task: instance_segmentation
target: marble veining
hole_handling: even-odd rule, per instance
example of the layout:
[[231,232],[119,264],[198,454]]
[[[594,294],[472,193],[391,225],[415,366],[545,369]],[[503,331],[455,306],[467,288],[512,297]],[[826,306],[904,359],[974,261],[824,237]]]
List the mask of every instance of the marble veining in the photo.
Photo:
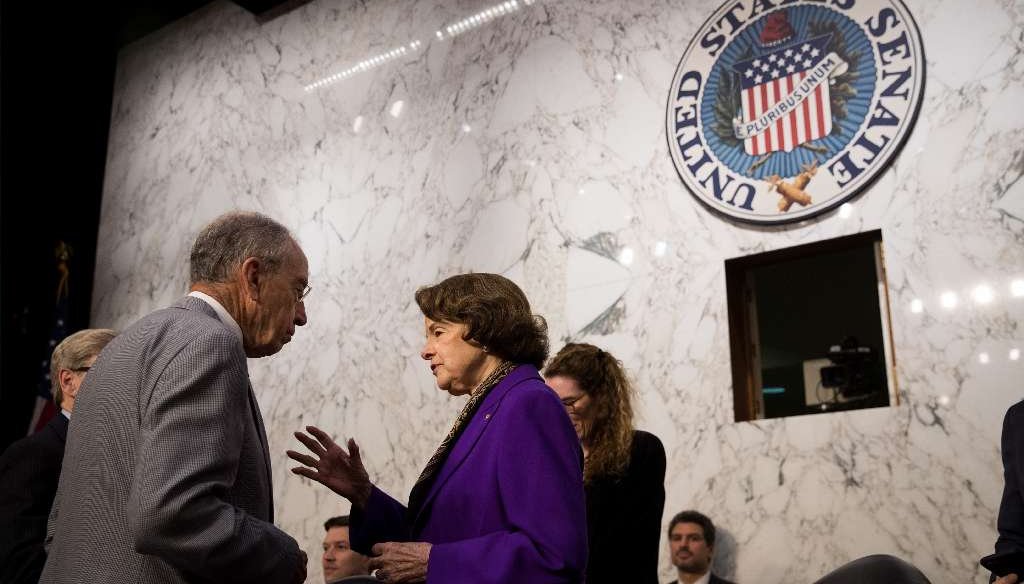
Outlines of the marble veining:
[[[895,553],[917,564],[936,583],[986,582],[976,560],[991,550],[1002,483],[998,445],[1001,415],[1021,397],[1024,300],[1024,114],[1023,4],[1018,0],[907,0],[925,41],[928,75],[921,115],[901,155],[873,186],[852,201],[849,217],[835,212],[798,224],[772,228],[737,225],[710,213],[688,193],[672,167],[662,129],[665,103],[676,62],[711,9],[701,2],[536,0],[452,35],[446,28],[493,5],[477,0],[387,0],[364,2],[318,0],[262,25],[235,4],[219,1],[125,48],[119,55],[95,279],[93,325],[121,327],[186,292],[188,246],[201,225],[228,208],[257,209],[292,227],[309,255],[313,292],[307,303],[309,323],[279,355],[249,363],[268,428],[279,524],[299,540],[311,557],[310,582],[320,581],[318,559],[323,519],[348,509],[336,496],[289,473],[284,450],[295,445],[290,433],[309,423],[360,442],[370,473],[385,490],[403,499],[462,404],[437,390],[421,358],[422,320],[411,297],[416,288],[466,270],[500,272],[520,283],[549,325],[554,350],[569,339],[595,342],[623,359],[638,387],[638,425],[661,436],[669,454],[665,523],[678,509],[697,508],[709,513],[724,530],[716,563],[723,574],[745,582],[808,582],[849,559],[874,552]],[[737,423],[733,417],[724,259],[873,229],[883,230],[900,406],[845,413]],[[662,551],[662,581],[673,575],[665,547]],[[978,302],[979,285],[988,285],[993,300]],[[943,307],[943,293],[955,294],[956,308]]]

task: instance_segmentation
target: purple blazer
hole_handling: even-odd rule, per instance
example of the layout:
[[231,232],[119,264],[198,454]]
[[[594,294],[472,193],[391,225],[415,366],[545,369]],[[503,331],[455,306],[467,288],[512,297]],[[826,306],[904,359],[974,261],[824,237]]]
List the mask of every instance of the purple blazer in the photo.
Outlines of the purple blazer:
[[366,554],[375,543],[391,541],[424,541],[432,544],[426,581],[430,584],[529,582],[533,584],[583,582],[587,557],[587,526],[582,471],[582,454],[578,439],[561,402],[531,365],[520,365],[490,391],[454,446],[419,510],[413,510],[414,520],[404,506],[375,487],[365,509],[353,509],[350,529],[353,548]]

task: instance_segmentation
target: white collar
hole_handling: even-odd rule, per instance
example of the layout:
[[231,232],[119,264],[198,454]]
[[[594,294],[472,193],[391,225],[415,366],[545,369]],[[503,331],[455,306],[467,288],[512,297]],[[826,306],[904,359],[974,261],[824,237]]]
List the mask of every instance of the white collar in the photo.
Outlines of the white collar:
[[220,320],[231,328],[238,338],[244,345],[244,340],[242,331],[240,327],[233,317],[228,313],[221,303],[209,295],[199,291],[192,291],[187,295],[199,299],[207,303],[215,312]]
[[[711,571],[710,566],[708,570],[704,575],[692,584],[709,584],[711,575]],[[677,579],[677,582],[682,582],[682,579]]]

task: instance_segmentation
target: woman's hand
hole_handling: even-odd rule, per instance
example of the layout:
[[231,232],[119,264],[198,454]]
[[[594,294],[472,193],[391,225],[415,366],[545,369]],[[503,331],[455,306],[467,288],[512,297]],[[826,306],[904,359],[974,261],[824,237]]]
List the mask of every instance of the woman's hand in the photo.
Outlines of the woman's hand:
[[336,493],[347,499],[357,508],[365,508],[371,492],[372,484],[362,463],[358,447],[353,439],[348,439],[348,452],[337,444],[324,432],[314,426],[307,426],[306,429],[312,437],[302,432],[294,432],[295,437],[307,447],[316,457],[290,450],[286,452],[289,457],[305,466],[292,468],[293,473],[309,478],[326,486]]
[[375,555],[369,561],[370,572],[379,580],[390,583],[403,583],[424,582],[426,577],[431,544],[423,542],[410,542],[406,543],[388,542],[374,545],[371,552]]
[[997,578],[994,582],[994,584],[1017,584],[1018,580],[1017,574],[1010,574]]

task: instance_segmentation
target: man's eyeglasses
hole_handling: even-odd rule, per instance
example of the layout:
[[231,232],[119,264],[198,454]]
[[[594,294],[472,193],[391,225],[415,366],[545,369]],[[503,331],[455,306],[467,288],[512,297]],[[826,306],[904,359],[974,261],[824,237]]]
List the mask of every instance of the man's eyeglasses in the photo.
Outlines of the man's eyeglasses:
[[308,295],[311,291],[311,286],[308,284],[303,287],[305,288],[295,290],[296,296],[296,302],[298,303],[303,301]]
[[564,407],[568,409],[575,409],[575,404],[583,398],[585,394],[580,395],[571,397],[563,398],[560,400]]

